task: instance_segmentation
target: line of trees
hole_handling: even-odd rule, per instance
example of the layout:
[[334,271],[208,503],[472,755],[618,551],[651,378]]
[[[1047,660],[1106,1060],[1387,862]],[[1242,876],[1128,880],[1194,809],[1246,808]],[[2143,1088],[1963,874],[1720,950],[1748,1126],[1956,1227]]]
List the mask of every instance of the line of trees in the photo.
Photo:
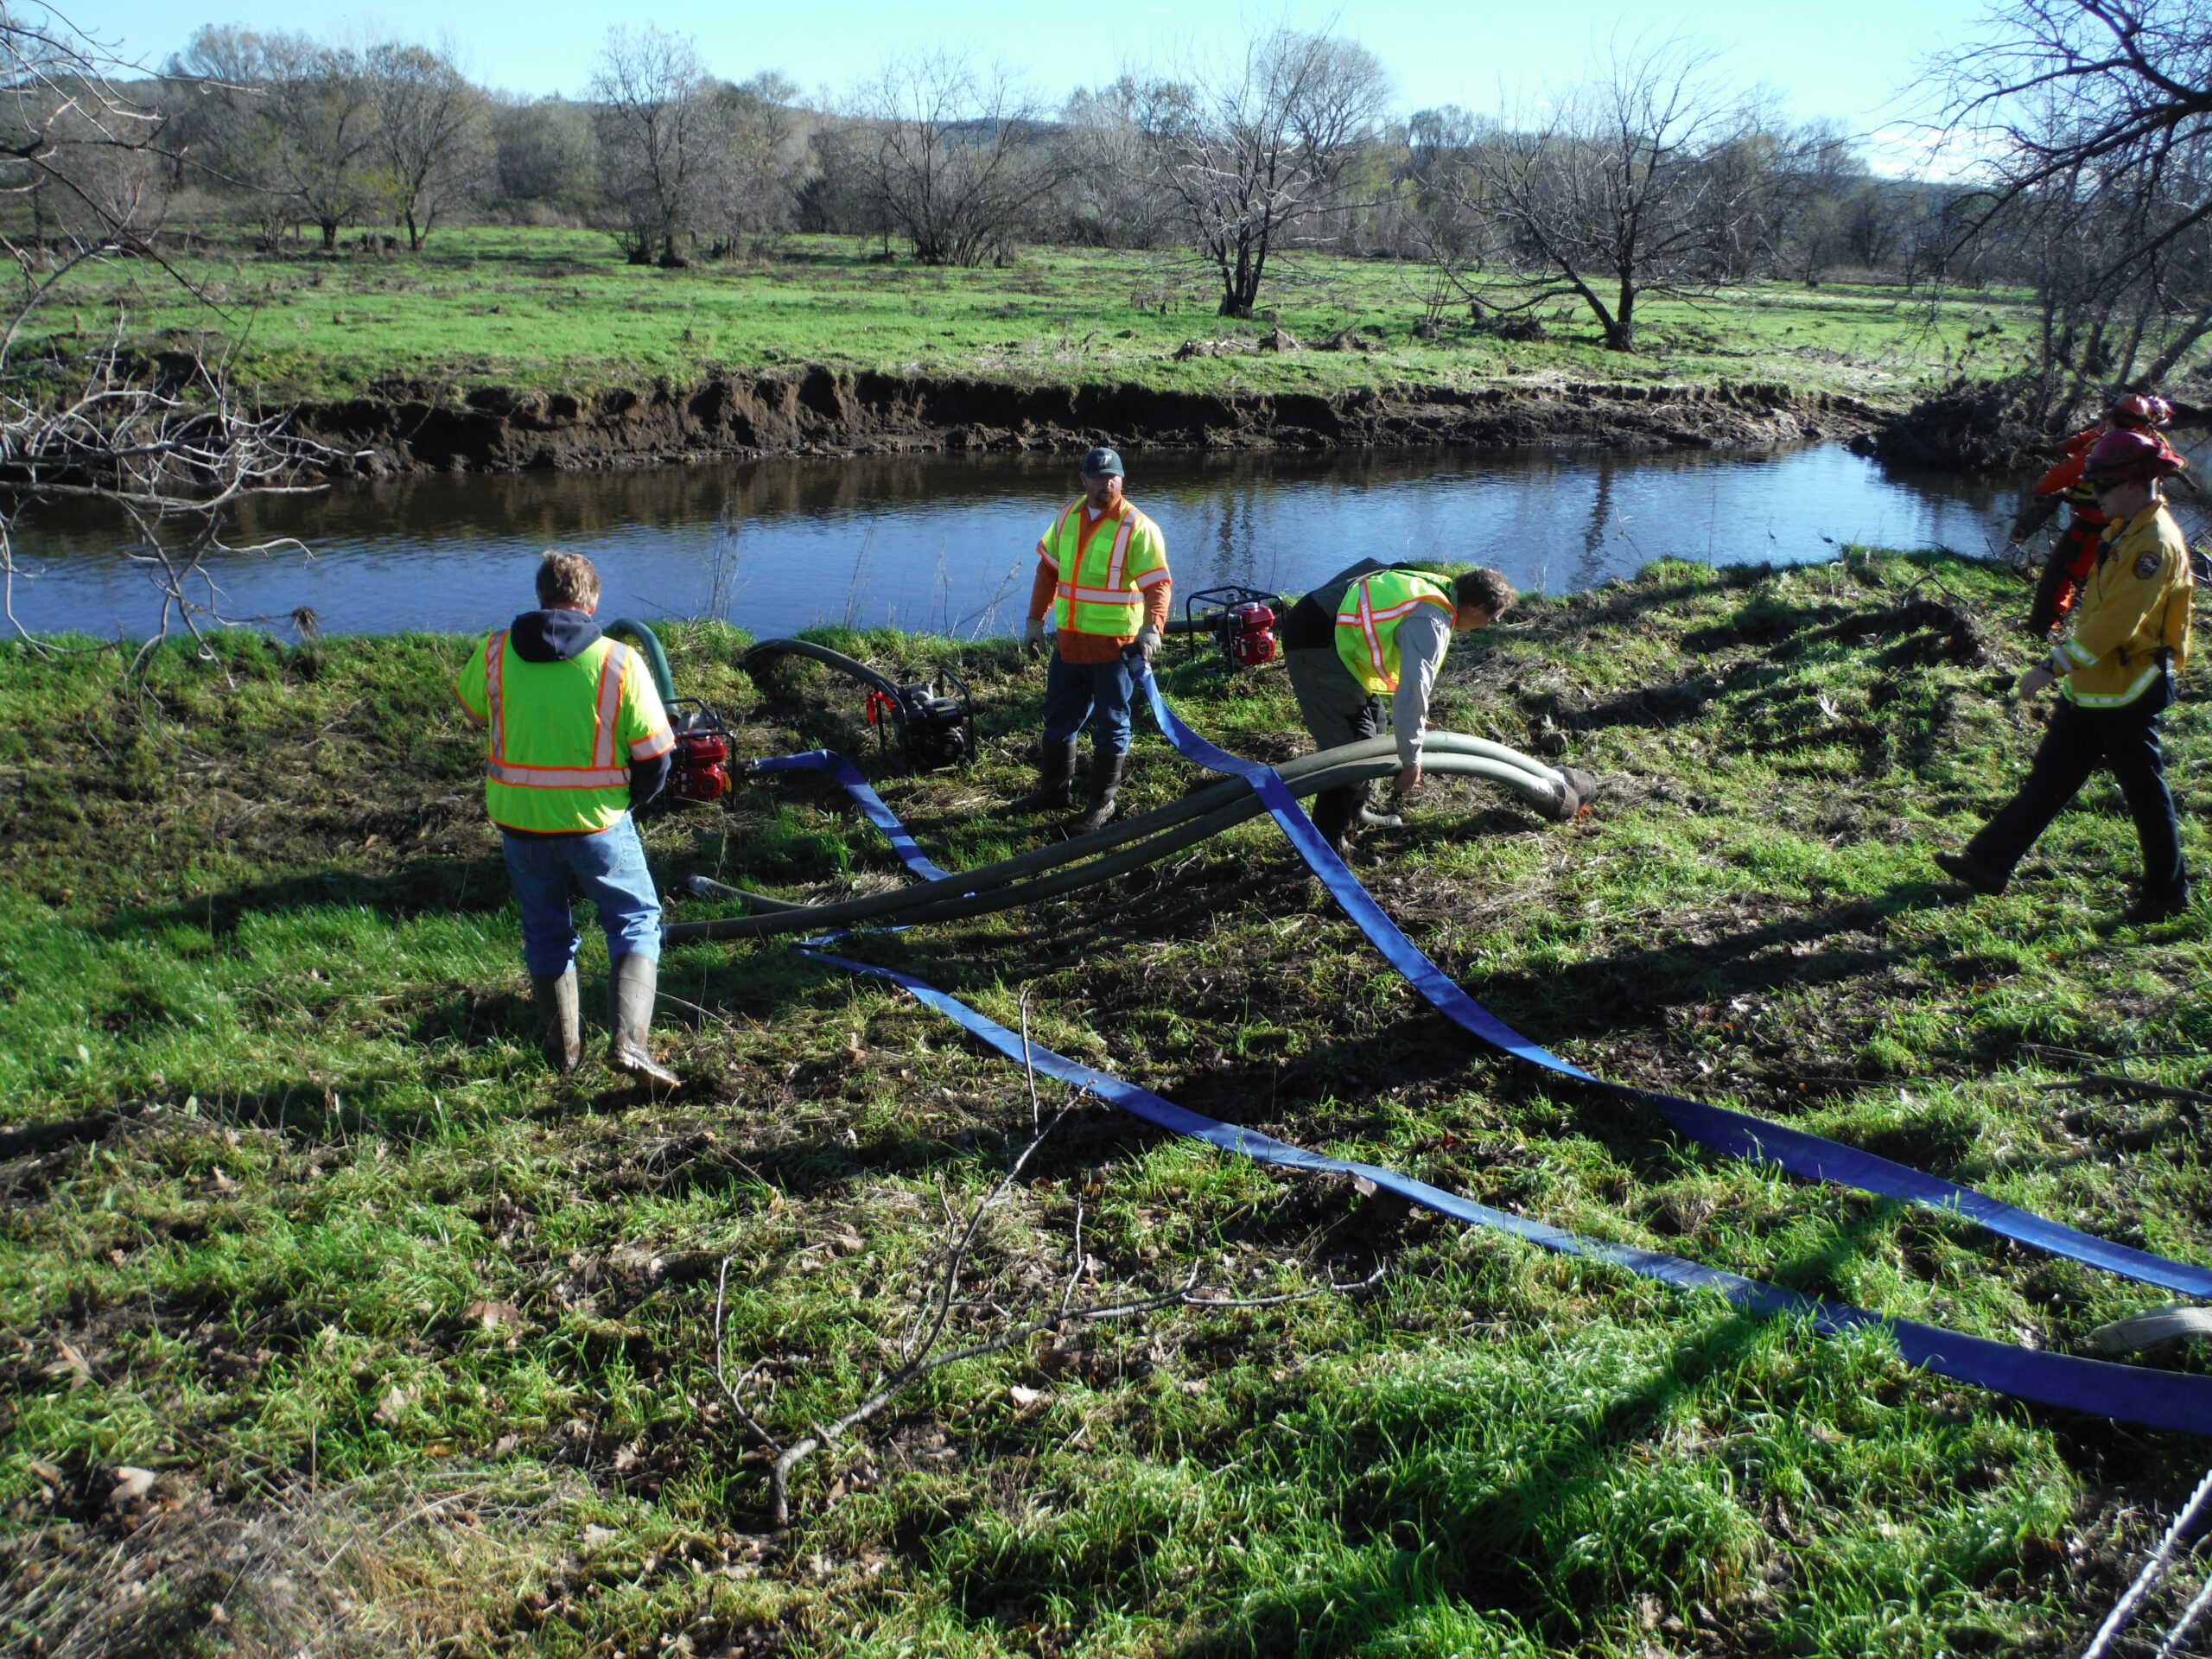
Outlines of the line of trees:
[[1615,44],[1580,82],[1538,92],[1492,115],[1448,105],[1397,115],[1387,69],[1356,41],[1281,28],[1218,58],[1131,73],[1050,105],[1019,77],[957,50],[904,55],[843,97],[810,97],[773,72],[734,83],[713,74],[690,39],[651,27],[612,29],[581,99],[505,99],[474,85],[446,51],[397,41],[359,47],[232,27],[203,28],[144,93],[166,129],[126,164],[89,147],[86,177],[48,168],[6,225],[35,245],[88,211],[146,232],[166,214],[195,228],[229,222],[272,251],[302,241],[334,253],[358,230],[376,251],[416,250],[458,217],[596,226],[639,264],[728,257],[795,230],[854,233],[928,264],[1007,263],[1026,241],[1185,250],[1211,276],[1222,315],[1252,317],[1284,252],[1313,246],[1402,261],[1437,327],[1447,310],[1500,332],[1538,328],[1537,307],[1579,308],[1614,350],[1637,350],[1647,302],[1762,276],[1817,283],[1839,268],[1915,281],[2024,283],[2044,298],[2044,404],[2071,408],[2104,385],[2170,374],[2212,333],[2212,0],[2003,0],[1980,41],[1929,66],[1948,131],[1970,139],[1978,168],[1948,184],[1878,177],[1853,136],[1829,124],[1796,124],[1720,77],[1713,58],[1677,40]]
[[[1218,60],[1128,75],[1051,105],[1017,76],[955,50],[904,55],[845,96],[810,98],[773,72],[734,83],[712,74],[690,39],[650,27],[611,29],[580,99],[505,99],[473,84],[448,52],[413,42],[343,45],[301,35],[212,26],[200,29],[144,93],[166,120],[166,167],[142,210],[197,228],[231,223],[271,252],[302,241],[334,253],[356,232],[415,251],[457,218],[594,225],[640,264],[725,257],[793,230],[867,235],[925,264],[1005,263],[1028,241],[1189,249],[1212,272],[1223,315],[1253,315],[1274,261],[1288,250],[1319,246],[1439,267],[1444,301],[1508,311],[1564,298],[1587,308],[1610,345],[1634,349],[1637,297],[1781,271],[1815,282],[1840,264],[1920,272],[1930,268],[1929,192],[1874,177],[1842,134],[1792,129],[1761,114],[1678,47],[1618,54],[1587,85],[1565,88],[1504,120],[1446,107],[1396,118],[1386,68],[1355,41],[1287,29],[1266,30]],[[31,240],[44,236],[58,192],[27,202]],[[1499,294],[1499,278],[1526,279],[1519,294]]]

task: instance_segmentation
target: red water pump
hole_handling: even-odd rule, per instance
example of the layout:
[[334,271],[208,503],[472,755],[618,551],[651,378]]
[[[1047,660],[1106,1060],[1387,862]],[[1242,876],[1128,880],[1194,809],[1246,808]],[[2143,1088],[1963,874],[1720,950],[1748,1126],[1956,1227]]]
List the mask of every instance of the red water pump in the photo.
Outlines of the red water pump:
[[668,711],[676,738],[667,793],[677,800],[708,804],[720,799],[730,788],[728,767],[732,753],[731,735],[717,711],[694,700],[682,699],[668,704]]
[[1278,642],[1274,628],[1277,617],[1273,605],[1258,601],[1247,601],[1228,608],[1223,626],[1224,647],[1232,661],[1241,667],[1254,668],[1274,660],[1278,652]]
[[1200,636],[1211,636],[1228,669],[1255,668],[1275,660],[1281,648],[1274,629],[1285,601],[1279,595],[1260,589],[1240,586],[1205,589],[1185,597],[1185,618],[1171,628],[1194,642]]

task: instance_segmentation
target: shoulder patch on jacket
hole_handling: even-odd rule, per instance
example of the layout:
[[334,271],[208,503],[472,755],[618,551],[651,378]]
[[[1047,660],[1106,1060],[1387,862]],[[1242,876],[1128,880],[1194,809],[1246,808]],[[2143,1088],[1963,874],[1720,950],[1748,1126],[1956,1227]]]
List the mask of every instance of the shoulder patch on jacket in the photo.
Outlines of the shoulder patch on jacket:
[[2148,580],[2155,576],[2162,563],[2160,556],[2154,553],[2145,553],[2138,558],[2133,566],[2133,574],[2138,579]]

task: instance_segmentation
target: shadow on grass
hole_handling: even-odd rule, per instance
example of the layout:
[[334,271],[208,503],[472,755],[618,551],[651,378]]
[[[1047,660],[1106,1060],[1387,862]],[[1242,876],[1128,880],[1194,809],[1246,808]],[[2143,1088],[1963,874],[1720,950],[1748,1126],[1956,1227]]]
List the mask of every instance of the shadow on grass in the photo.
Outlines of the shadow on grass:
[[1500,1618],[1500,1651],[1514,1650],[1515,1624],[1550,1645],[1587,1638],[1606,1611],[1627,1612],[1620,1585],[1673,1582],[1686,1599],[1732,1573],[1725,1542],[1687,1512],[1648,1534],[1651,1558],[1628,1564],[1591,1556],[1560,1516],[1612,1502],[1611,1486],[1633,1449],[1652,1440],[1709,1378],[1732,1376],[1746,1364],[1766,1320],[1752,1314],[1728,1313],[1704,1328],[1591,1413],[1552,1415],[1527,1436],[1551,1443],[1496,1462],[1408,1452],[1476,1408],[1464,1392],[1440,1387],[1432,1396],[1379,1400],[1374,1417],[1334,1426],[1325,1455],[1344,1475],[1327,1516],[1352,1560],[1338,1569],[1254,1589],[1172,1650],[1180,1659],[1262,1654],[1372,1651],[1440,1614],[1446,1627],[1465,1623],[1474,1609]]
[[342,907],[366,909],[390,918],[404,919],[429,914],[488,913],[512,904],[505,866],[500,856],[416,860],[389,874],[368,874],[337,870],[308,872],[234,887],[158,910],[130,910],[121,912],[93,930],[100,938],[134,938],[150,929],[177,925],[204,929],[219,939],[234,935],[243,918],[251,914]]

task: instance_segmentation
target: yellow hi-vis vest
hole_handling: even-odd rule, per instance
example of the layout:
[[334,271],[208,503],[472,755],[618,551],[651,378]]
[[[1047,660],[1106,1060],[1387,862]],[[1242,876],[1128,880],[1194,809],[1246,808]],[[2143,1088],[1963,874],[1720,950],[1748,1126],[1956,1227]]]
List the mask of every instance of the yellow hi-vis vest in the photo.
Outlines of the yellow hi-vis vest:
[[1398,687],[1401,657],[1395,637],[1398,624],[1422,604],[1436,605],[1450,618],[1457,613],[1449,590],[1435,580],[1409,571],[1388,569],[1359,579],[1347,587],[1336,613],[1335,639],[1338,656],[1357,681],[1371,694],[1394,693]]
[[1134,637],[1143,621],[1143,590],[1171,578],[1162,536],[1154,522],[1124,500],[1120,518],[1109,538],[1104,521],[1095,525],[1086,544],[1082,537],[1084,499],[1078,498],[1060,513],[1039,543],[1039,556],[1058,573],[1052,614],[1056,629],[1105,636]]
[[652,759],[673,748],[674,739],[649,671],[637,652],[603,637],[569,660],[531,663],[518,657],[505,629],[489,634],[462,670],[455,690],[470,719],[487,729],[486,815],[504,827],[540,833],[596,833],[613,826],[629,808],[629,762]]

